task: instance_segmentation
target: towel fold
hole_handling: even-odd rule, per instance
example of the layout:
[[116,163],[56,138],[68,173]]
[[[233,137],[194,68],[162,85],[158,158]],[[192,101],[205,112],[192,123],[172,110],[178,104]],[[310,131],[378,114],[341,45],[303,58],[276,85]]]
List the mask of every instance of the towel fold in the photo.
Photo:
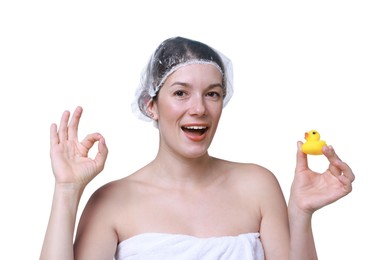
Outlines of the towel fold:
[[182,260],[213,260],[217,259],[226,260],[264,260],[264,255],[259,233],[248,233],[235,236],[212,237],[206,238],[200,238],[192,236],[179,234],[153,233],[144,233],[130,238],[119,243],[115,256],[115,260],[159,260],[164,259],[169,260],[173,259]]

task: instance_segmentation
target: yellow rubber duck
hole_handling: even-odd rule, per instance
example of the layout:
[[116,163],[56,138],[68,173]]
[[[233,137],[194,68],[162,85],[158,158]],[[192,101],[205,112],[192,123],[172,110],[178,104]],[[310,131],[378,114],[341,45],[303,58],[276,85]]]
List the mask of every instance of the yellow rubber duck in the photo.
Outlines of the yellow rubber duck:
[[306,142],[302,144],[301,150],[306,154],[315,155],[321,155],[322,153],[322,148],[327,145],[325,141],[321,140],[320,139],[320,135],[318,131],[314,130],[310,130],[310,131],[305,133],[305,138]]

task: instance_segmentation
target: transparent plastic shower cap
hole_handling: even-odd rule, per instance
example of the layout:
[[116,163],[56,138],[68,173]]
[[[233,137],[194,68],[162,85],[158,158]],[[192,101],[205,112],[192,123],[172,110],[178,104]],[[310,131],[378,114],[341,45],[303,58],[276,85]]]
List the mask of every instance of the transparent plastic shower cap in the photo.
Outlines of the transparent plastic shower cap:
[[222,73],[223,79],[224,97],[223,106],[226,106],[233,94],[233,69],[231,60],[220,52],[203,43],[196,41],[180,37],[176,37],[165,40],[161,43],[149,60],[147,65],[142,72],[140,83],[136,91],[134,101],[132,104],[133,113],[137,115],[140,119],[147,121],[153,121],[147,111],[147,107],[159,92],[163,84],[170,75],[180,68],[192,64],[210,64],[216,67]]

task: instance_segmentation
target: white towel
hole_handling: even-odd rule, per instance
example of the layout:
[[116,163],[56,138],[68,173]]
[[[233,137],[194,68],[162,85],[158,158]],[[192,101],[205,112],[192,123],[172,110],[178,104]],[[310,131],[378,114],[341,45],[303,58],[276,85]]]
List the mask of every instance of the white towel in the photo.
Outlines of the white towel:
[[144,233],[130,238],[119,243],[115,256],[115,260],[160,260],[164,259],[168,260],[172,259],[183,260],[213,260],[217,259],[226,260],[264,260],[264,255],[259,233],[249,233],[236,236],[231,236],[200,238],[188,235],[157,233]]

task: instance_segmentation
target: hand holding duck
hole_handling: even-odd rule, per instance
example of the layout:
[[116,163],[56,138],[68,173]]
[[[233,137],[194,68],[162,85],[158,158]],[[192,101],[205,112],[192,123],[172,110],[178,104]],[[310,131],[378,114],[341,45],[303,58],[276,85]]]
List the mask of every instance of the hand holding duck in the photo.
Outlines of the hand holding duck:
[[291,187],[291,192],[289,204],[289,210],[293,210],[295,212],[303,212],[306,214],[310,215],[317,210],[336,201],[351,192],[352,188],[352,183],[355,178],[353,171],[349,166],[338,157],[332,146],[325,146],[323,149],[323,153],[327,158],[329,162],[328,169],[322,173],[318,173],[311,170],[308,165],[307,155],[302,152],[303,142],[298,142],[297,160],[294,180]]

